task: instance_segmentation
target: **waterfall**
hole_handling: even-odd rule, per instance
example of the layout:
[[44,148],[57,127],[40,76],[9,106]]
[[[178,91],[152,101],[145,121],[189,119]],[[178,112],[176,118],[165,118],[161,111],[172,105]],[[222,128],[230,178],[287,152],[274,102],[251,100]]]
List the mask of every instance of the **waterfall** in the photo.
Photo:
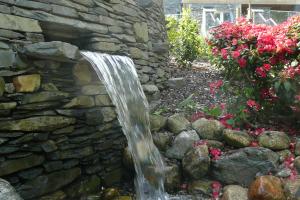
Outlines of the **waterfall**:
[[116,107],[116,111],[118,115],[118,119],[126,136],[128,142],[128,146],[133,158],[136,173],[136,177],[135,181],[137,197],[138,200],[168,200],[167,194],[164,191],[163,178],[164,180],[164,164],[161,156],[158,150],[155,146],[152,139],[149,120],[149,106],[141,85],[133,62],[130,58],[123,56],[115,56],[91,52],[80,52],[93,67],[99,78],[104,84],[113,103]]

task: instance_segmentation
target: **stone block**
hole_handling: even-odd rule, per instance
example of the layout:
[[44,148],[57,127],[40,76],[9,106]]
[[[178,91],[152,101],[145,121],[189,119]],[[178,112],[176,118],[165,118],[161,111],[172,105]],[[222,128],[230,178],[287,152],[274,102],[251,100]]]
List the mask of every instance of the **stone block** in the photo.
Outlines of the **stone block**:
[[13,83],[15,88],[17,92],[32,92],[36,91],[40,88],[41,80],[41,76],[38,74],[33,74],[29,75],[24,75],[18,76],[14,78],[13,79]]
[[85,85],[91,83],[93,78],[93,74],[91,66],[88,62],[80,62],[74,66],[73,71],[73,75],[75,78],[77,84],[80,85]]
[[64,108],[89,108],[95,106],[95,102],[93,97],[91,96],[80,96],[73,98],[70,102],[65,105],[64,104]]
[[147,23],[143,22],[140,23],[138,22],[133,25],[133,26],[135,34],[137,41],[146,42],[150,41],[149,40],[148,27]]
[[0,28],[6,29],[9,30],[14,30],[24,32],[36,32],[41,33],[42,31],[42,30],[37,20],[30,19],[22,17],[11,15],[5,14],[1,14],[0,12]]

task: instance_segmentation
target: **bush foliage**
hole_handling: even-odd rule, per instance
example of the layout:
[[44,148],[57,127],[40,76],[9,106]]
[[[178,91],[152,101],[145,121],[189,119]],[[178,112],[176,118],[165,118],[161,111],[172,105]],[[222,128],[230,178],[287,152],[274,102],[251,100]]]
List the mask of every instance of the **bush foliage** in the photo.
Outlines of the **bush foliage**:
[[182,16],[179,20],[173,17],[167,17],[167,21],[168,37],[170,45],[170,51],[171,55],[175,57],[176,62],[182,67],[186,67],[190,66],[192,62],[198,58],[205,58],[209,55],[207,53],[209,52],[208,47],[203,37],[199,33],[199,29],[198,22],[191,17],[191,9],[183,9]]
[[211,29],[208,43],[211,47],[213,56],[211,62],[224,70],[225,76],[224,85],[228,84],[233,94],[238,97],[236,100],[235,110],[241,113],[245,119],[249,112],[255,112],[261,115],[266,115],[275,114],[273,115],[284,114],[289,115],[295,113],[299,116],[300,106],[300,58],[299,54],[300,50],[300,16],[296,16],[277,26],[259,25],[252,24],[244,18],[240,18],[234,23],[226,22],[217,27]]

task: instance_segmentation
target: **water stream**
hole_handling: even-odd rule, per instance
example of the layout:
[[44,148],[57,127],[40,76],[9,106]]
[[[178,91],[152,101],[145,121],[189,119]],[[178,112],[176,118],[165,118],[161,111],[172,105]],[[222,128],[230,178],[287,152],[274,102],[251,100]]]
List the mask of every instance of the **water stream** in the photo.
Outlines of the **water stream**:
[[149,115],[149,106],[141,85],[133,62],[130,58],[123,56],[116,56],[91,52],[82,52],[82,54],[93,67],[99,78],[104,84],[113,103],[116,107],[118,118],[128,142],[129,149],[132,155],[136,172],[136,177],[135,181],[137,197],[138,200],[168,200],[167,194],[164,191],[163,178],[164,180],[164,164],[161,156],[158,150],[153,143],[153,142],[150,130]]

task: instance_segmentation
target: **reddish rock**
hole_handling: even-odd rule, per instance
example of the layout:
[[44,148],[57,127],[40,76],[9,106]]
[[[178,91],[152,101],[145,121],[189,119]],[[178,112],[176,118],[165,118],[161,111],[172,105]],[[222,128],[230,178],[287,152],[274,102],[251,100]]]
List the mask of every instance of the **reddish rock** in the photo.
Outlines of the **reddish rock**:
[[283,188],[282,183],[280,179],[274,176],[263,176],[256,178],[256,180],[250,185],[248,193],[249,199],[250,200],[286,200],[286,197],[285,197]]

